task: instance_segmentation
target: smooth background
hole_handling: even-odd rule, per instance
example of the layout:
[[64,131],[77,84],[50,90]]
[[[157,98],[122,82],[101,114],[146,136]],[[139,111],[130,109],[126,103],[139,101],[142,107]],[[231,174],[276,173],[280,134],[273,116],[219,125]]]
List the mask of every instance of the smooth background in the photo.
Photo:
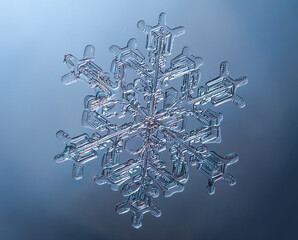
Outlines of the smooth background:
[[[0,132],[1,169],[0,176],[0,240],[67,240],[86,239],[91,240],[142,239],[296,239],[297,213],[297,185],[295,181],[297,172],[297,102],[298,2],[277,0],[233,1],[229,0],[215,1],[164,1],[160,0],[140,1],[0,1],[0,66],[1,72],[0,103],[1,107]],[[231,63],[231,77],[248,76],[250,82],[238,92],[248,103],[246,109],[238,109],[231,102],[215,109],[224,113],[222,128],[223,143],[211,147],[222,155],[235,151],[240,155],[240,162],[231,167],[230,171],[237,179],[237,185],[231,188],[224,183],[218,183],[215,196],[208,196],[204,189],[206,180],[192,168],[190,180],[183,193],[167,198],[160,197],[157,201],[163,212],[161,218],[145,215],[142,229],[136,230],[130,227],[130,213],[120,217],[114,210],[114,206],[123,199],[118,192],[112,192],[108,186],[99,187],[93,183],[92,176],[98,173],[100,161],[95,161],[86,167],[84,180],[74,181],[71,177],[71,163],[55,164],[52,157],[63,150],[63,146],[55,137],[56,130],[63,129],[74,136],[86,131],[80,124],[84,96],[94,92],[81,82],[67,87],[60,83],[60,77],[69,70],[62,62],[64,54],[71,53],[80,58],[85,45],[92,44],[96,47],[96,63],[107,71],[112,57],[107,48],[113,44],[124,46],[131,37],[137,38],[142,47],[145,43],[145,35],[136,28],[137,21],[142,19],[155,26],[158,16],[163,10],[167,13],[169,27],[185,25],[187,33],[174,41],[175,54],[179,53],[184,45],[188,45],[194,54],[204,58],[202,83],[217,76],[220,62],[226,59]]]

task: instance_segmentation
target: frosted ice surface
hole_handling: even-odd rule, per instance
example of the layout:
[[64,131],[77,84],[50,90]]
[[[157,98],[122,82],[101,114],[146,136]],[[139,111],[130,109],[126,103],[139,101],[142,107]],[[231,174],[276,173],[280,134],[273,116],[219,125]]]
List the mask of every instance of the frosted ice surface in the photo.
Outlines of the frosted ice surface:
[[[54,158],[56,162],[72,161],[73,165],[72,175],[77,180],[82,178],[84,165],[90,161],[98,158],[98,151],[104,151],[100,173],[94,178],[97,185],[109,184],[112,190],[120,190],[125,200],[115,208],[120,215],[132,211],[132,226],[138,228],[142,226],[143,215],[148,212],[157,217],[161,216],[161,211],[154,203],[154,198],[158,197],[160,193],[167,197],[182,191],[189,178],[189,165],[195,167],[208,179],[207,190],[208,194],[214,194],[216,181],[223,179],[231,186],[236,183],[234,177],[227,172],[227,167],[239,160],[237,154],[231,153],[223,157],[208,149],[207,144],[221,142],[220,124],[223,119],[223,115],[203,106],[208,103],[215,106],[231,101],[240,108],[245,107],[245,101],[236,94],[239,87],[247,84],[247,77],[241,77],[235,80],[230,77],[228,62],[223,62],[220,66],[219,76],[209,81],[203,86],[199,86],[201,73],[200,68],[203,63],[202,58],[193,56],[188,47],[184,47],[180,54],[167,63],[167,58],[172,54],[174,39],[185,33],[184,27],[171,28],[167,26],[165,13],[161,13],[157,26],[150,26],[142,20],[136,26],[146,34],[146,54],[140,52],[136,39],[129,39],[127,46],[121,47],[113,45],[109,48],[114,57],[109,74],[104,72],[94,62],[95,47],[87,45],[81,60],[69,54],[65,56],[64,61],[71,71],[62,77],[62,82],[67,85],[81,80],[95,90],[95,94],[86,96],[84,103],[85,108],[82,118],[83,126],[94,129],[94,133],[90,138],[86,133],[72,138],[62,130],[57,133],[57,137],[66,144],[65,150]],[[162,152],[166,150],[170,151],[170,159],[164,159]]]

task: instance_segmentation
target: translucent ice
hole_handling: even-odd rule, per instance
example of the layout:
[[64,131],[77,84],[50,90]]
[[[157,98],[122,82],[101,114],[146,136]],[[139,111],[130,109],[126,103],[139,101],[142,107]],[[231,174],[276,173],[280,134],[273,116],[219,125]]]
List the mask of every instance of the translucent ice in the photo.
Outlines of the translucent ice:
[[[95,90],[95,94],[86,96],[84,103],[85,108],[82,118],[82,125],[95,131],[91,137],[85,134],[72,138],[62,130],[57,133],[57,137],[66,144],[65,150],[54,158],[56,162],[72,161],[73,165],[73,176],[76,180],[83,178],[83,168],[86,163],[98,158],[98,151],[104,151],[100,173],[94,178],[97,185],[109,184],[114,191],[120,190],[125,200],[115,208],[120,215],[132,211],[132,226],[138,228],[142,226],[143,215],[148,212],[157,217],[161,216],[161,211],[155,204],[153,200],[161,194],[167,197],[182,191],[189,178],[189,166],[194,166],[208,179],[207,190],[208,194],[214,194],[216,181],[223,179],[231,186],[236,183],[234,177],[227,172],[227,167],[239,160],[237,154],[231,153],[223,157],[208,149],[207,144],[221,142],[220,124],[223,119],[223,115],[208,108],[202,108],[205,104],[210,103],[215,106],[231,101],[239,107],[245,107],[245,102],[237,93],[238,88],[248,83],[246,77],[241,77],[235,80],[230,77],[228,62],[223,62],[220,66],[219,76],[209,81],[203,86],[199,86],[201,74],[200,69],[203,63],[202,58],[193,55],[188,47],[184,47],[180,54],[167,63],[167,58],[172,54],[174,39],[185,33],[184,27],[171,28],[167,26],[165,13],[161,13],[157,26],[150,26],[142,20],[136,26],[146,34],[146,54],[140,52],[136,39],[130,39],[125,47],[111,46],[110,51],[114,56],[110,70],[111,74],[103,72],[101,68],[94,63],[95,48],[90,45],[86,47],[81,61],[69,54],[65,56],[64,61],[71,71],[62,77],[62,82],[67,85],[81,80]],[[163,153],[167,148],[170,153],[169,159]]]

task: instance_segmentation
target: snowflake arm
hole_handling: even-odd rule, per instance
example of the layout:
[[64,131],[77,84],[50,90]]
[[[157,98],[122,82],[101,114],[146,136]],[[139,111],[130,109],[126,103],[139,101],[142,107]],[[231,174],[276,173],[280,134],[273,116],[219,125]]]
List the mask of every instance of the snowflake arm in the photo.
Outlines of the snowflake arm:
[[237,106],[241,108],[245,107],[246,103],[241,97],[236,94],[238,88],[248,83],[247,77],[241,77],[235,80],[232,79],[229,74],[229,63],[226,61],[221,63],[220,68],[220,73],[219,77],[215,78],[216,79],[211,80],[205,84],[205,87],[200,87],[198,91],[198,96],[187,103],[190,104],[201,104],[203,105],[211,101],[212,105],[217,106],[226,102],[231,101]]

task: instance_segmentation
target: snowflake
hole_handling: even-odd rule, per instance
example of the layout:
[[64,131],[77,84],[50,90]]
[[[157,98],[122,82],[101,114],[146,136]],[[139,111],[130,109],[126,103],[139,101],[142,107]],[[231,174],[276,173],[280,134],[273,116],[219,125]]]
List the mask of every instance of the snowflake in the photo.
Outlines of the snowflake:
[[[111,46],[110,50],[115,57],[111,64],[111,74],[103,72],[101,68],[94,63],[94,56],[95,48],[89,44],[85,49],[83,59],[79,60],[70,54],[65,56],[64,61],[72,71],[62,77],[62,82],[67,85],[81,80],[95,90],[95,95],[86,96],[84,101],[85,107],[82,118],[82,125],[97,131],[90,136],[85,133],[76,137],[71,137],[63,131],[57,131],[57,137],[66,144],[65,150],[54,158],[56,162],[72,161],[73,165],[72,175],[77,180],[82,178],[84,165],[88,162],[97,158],[99,150],[105,150],[102,159],[102,169],[100,174],[94,177],[97,185],[110,184],[112,191],[120,189],[125,201],[117,205],[116,210],[120,215],[132,211],[132,227],[137,228],[142,226],[143,215],[148,212],[157,217],[161,216],[161,211],[154,203],[154,198],[158,197],[160,192],[167,197],[182,191],[189,177],[189,165],[196,167],[208,180],[207,191],[211,196],[215,191],[215,182],[223,179],[231,186],[236,183],[234,177],[227,172],[227,167],[238,161],[238,156],[234,152],[223,157],[208,149],[206,144],[221,142],[220,131],[220,123],[223,119],[223,115],[202,106],[210,102],[214,106],[230,101],[241,108],[245,106],[245,101],[236,94],[238,87],[245,85],[247,81],[247,77],[242,77],[235,80],[230,77],[229,72],[228,62],[221,63],[219,77],[209,81],[203,86],[199,86],[200,76],[200,67],[203,63],[202,58],[193,56],[188,47],[184,47],[181,54],[173,58],[167,65],[167,57],[171,55],[175,38],[185,33],[184,27],[169,28],[166,23],[166,14],[161,12],[157,26],[151,26],[142,21],[138,22],[137,27],[147,35],[146,47],[148,54],[148,59],[139,51],[136,39],[130,39],[126,47]],[[171,158],[165,162],[162,152],[168,148]]]

